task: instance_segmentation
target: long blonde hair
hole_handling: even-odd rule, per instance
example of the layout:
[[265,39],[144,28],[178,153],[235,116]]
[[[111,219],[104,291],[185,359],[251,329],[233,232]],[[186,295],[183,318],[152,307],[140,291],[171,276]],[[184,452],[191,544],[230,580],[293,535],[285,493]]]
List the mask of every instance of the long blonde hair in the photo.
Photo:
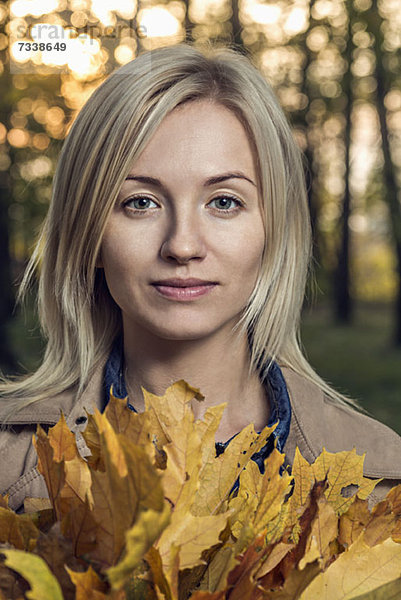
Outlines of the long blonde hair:
[[77,385],[77,394],[83,391],[94,368],[107,357],[114,339],[122,329],[120,310],[111,297],[101,270],[96,265],[106,224],[120,189],[131,167],[167,114],[180,104],[193,100],[207,98],[232,110],[244,125],[255,151],[266,234],[265,250],[257,283],[237,327],[250,338],[251,372],[274,360],[294,370],[319,386],[335,402],[349,402],[347,398],[335,391],[315,373],[301,351],[299,339],[299,323],[311,253],[311,231],[301,155],[282,110],[270,86],[248,57],[228,47],[214,47],[211,43],[201,49],[185,43],[146,52],[112,73],[95,91],[80,111],[63,145],[54,179],[52,199],[40,236],[21,283],[18,300],[22,300],[39,271],[38,310],[41,327],[47,342],[42,364],[34,373],[13,379],[2,379],[0,392],[13,411]]

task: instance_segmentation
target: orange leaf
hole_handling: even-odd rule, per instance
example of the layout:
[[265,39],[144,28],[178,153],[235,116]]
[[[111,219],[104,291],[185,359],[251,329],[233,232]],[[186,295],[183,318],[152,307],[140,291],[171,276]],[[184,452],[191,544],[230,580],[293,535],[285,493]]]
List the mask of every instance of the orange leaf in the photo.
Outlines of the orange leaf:
[[150,442],[150,422],[149,413],[145,412],[141,413],[135,413],[134,411],[127,409],[127,398],[122,399],[114,397],[111,392],[110,399],[105,410],[105,415],[116,433],[124,434],[128,438],[135,444],[144,446]]
[[80,456],[77,448],[75,436],[68,428],[64,415],[62,414],[60,419],[55,426],[49,428],[48,437],[50,444],[53,449],[53,457],[54,461],[59,462],[63,460],[68,461]]
[[223,600],[226,598],[225,591],[212,592],[202,591],[198,591],[191,595],[189,600]]
[[99,600],[106,599],[107,586],[106,582],[102,582],[96,572],[91,567],[85,572],[75,572],[67,567],[65,567],[72,581],[76,587],[76,600]]
[[368,506],[368,501],[357,498],[349,508],[347,512],[341,515],[339,522],[339,534],[338,538],[340,543],[347,548],[356,540],[370,519],[371,515]]
[[38,470],[44,477],[50,500],[56,512],[57,518],[60,520],[62,516],[59,505],[59,499],[61,491],[64,485],[65,478],[64,473],[64,464],[54,460],[54,451],[49,439],[44,430],[38,424],[36,435],[36,440],[33,436],[33,442],[38,454]]

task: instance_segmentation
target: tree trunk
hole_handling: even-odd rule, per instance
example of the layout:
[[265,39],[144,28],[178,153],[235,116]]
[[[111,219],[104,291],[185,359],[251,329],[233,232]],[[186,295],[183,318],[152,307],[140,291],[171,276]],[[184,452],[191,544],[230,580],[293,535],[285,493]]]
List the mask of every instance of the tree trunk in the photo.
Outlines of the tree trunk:
[[318,216],[318,200],[313,188],[314,164],[314,149],[310,139],[308,120],[309,107],[312,99],[312,93],[308,79],[308,72],[311,62],[311,51],[307,44],[307,35],[311,28],[311,24],[314,23],[312,16],[312,10],[316,0],[310,0],[308,11],[308,21],[309,25],[307,31],[302,35],[300,43],[304,53],[305,59],[303,70],[303,76],[300,91],[308,100],[306,106],[298,112],[298,121],[304,133],[306,142],[306,147],[303,154],[305,159],[304,170],[312,233],[313,245],[313,258],[319,265],[321,256],[319,234],[317,226]]
[[391,153],[384,100],[386,93],[386,73],[383,58],[383,36],[382,29],[383,21],[378,10],[377,1],[373,0],[372,8],[369,12],[367,19],[368,29],[375,39],[375,51],[376,61],[375,74],[377,85],[377,109],[379,118],[384,162],[384,169],[385,197],[389,207],[391,227],[395,248],[397,260],[398,284],[397,297],[395,305],[395,319],[394,342],[396,346],[401,346],[401,210],[398,198],[398,189],[396,178],[394,165],[391,157]]
[[185,11],[185,19],[184,24],[186,35],[185,41],[189,43],[193,43],[193,37],[192,33],[194,25],[192,21],[190,20],[189,15],[190,0],[184,0],[184,4],[186,8]]
[[244,48],[244,45],[241,33],[242,31],[242,25],[240,21],[239,14],[239,0],[232,0],[232,15],[231,19],[233,42],[238,50],[239,49]]
[[[12,282],[12,276],[11,259],[9,247],[9,218],[8,213],[12,195],[11,186],[11,178],[8,172],[4,171],[0,171],[0,369],[6,374],[13,372],[17,369],[17,364],[15,355],[11,348],[8,325],[12,318],[15,298]],[[8,96],[5,92],[0,101],[0,121],[7,127],[9,127],[11,108],[8,101]],[[9,66],[7,65],[1,77],[1,85],[3,90],[10,90],[12,85],[12,78],[9,72]],[[3,53],[2,60],[6,59]]]
[[338,253],[337,267],[335,275],[334,287],[335,309],[335,314],[337,321],[341,323],[350,323],[352,316],[352,306],[350,294],[350,270],[349,266],[350,260],[350,235],[348,223],[351,212],[351,199],[349,182],[350,178],[350,157],[351,135],[352,91],[352,76],[351,71],[353,46],[352,37],[352,31],[353,13],[352,0],[348,0],[347,4],[348,10],[348,25],[346,55],[346,59],[348,64],[348,68],[343,80],[343,92],[347,99],[347,104],[345,110],[345,127],[344,136],[345,158],[345,184],[340,221],[340,226],[341,236]]

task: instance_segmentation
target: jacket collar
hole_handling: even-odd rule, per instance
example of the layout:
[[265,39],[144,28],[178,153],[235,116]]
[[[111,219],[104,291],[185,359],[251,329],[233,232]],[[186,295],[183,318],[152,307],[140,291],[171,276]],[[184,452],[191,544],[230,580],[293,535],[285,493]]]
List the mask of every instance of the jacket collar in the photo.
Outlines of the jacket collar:
[[0,426],[4,424],[7,426],[18,425],[32,425],[37,424],[54,425],[59,421],[62,412],[66,418],[67,424],[71,427],[74,417],[85,416],[85,409],[89,412],[93,412],[95,407],[100,409],[102,404],[102,393],[103,371],[106,360],[102,360],[94,369],[86,387],[80,396],[77,396],[78,386],[73,386],[59,394],[33,403],[22,408],[6,421],[6,417],[8,410],[7,402],[0,402]]
[[[330,452],[355,449],[359,455],[366,452],[364,471],[366,476],[377,478],[401,479],[401,438],[391,429],[375,420],[354,410],[347,406],[342,406],[328,400],[318,386],[287,367],[281,367],[291,402],[292,414],[290,430],[284,449],[288,462],[292,464],[296,446],[307,461],[312,463],[325,447]],[[85,424],[79,428],[77,421],[86,416],[84,411],[93,412],[95,407],[101,410],[103,397],[103,372],[106,359],[95,368],[87,386],[81,395],[77,397],[77,388],[73,387],[53,397],[23,408],[8,421],[6,425],[28,425],[39,424],[56,425],[63,411],[70,429],[74,431],[85,429]],[[4,421],[7,405],[0,403],[0,426]]]
[[330,452],[338,452],[355,448],[358,455],[366,454],[364,462],[364,475],[373,478],[401,479],[401,437],[387,426],[372,418],[346,405],[336,403],[327,398],[323,392],[318,386],[288,367],[281,367],[286,382],[291,401],[292,411],[291,429],[284,450],[288,461],[292,464],[297,445],[306,460],[310,463],[314,462],[324,448]]

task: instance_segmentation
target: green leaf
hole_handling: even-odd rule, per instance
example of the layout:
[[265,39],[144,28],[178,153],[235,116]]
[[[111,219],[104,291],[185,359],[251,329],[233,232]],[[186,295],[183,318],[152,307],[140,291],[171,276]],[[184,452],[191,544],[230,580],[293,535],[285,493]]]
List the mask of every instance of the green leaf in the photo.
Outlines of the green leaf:
[[63,600],[63,596],[58,582],[43,559],[33,554],[18,550],[2,550],[1,552],[6,558],[4,564],[8,567],[19,573],[31,586],[31,590],[26,592],[26,597],[30,600]]

